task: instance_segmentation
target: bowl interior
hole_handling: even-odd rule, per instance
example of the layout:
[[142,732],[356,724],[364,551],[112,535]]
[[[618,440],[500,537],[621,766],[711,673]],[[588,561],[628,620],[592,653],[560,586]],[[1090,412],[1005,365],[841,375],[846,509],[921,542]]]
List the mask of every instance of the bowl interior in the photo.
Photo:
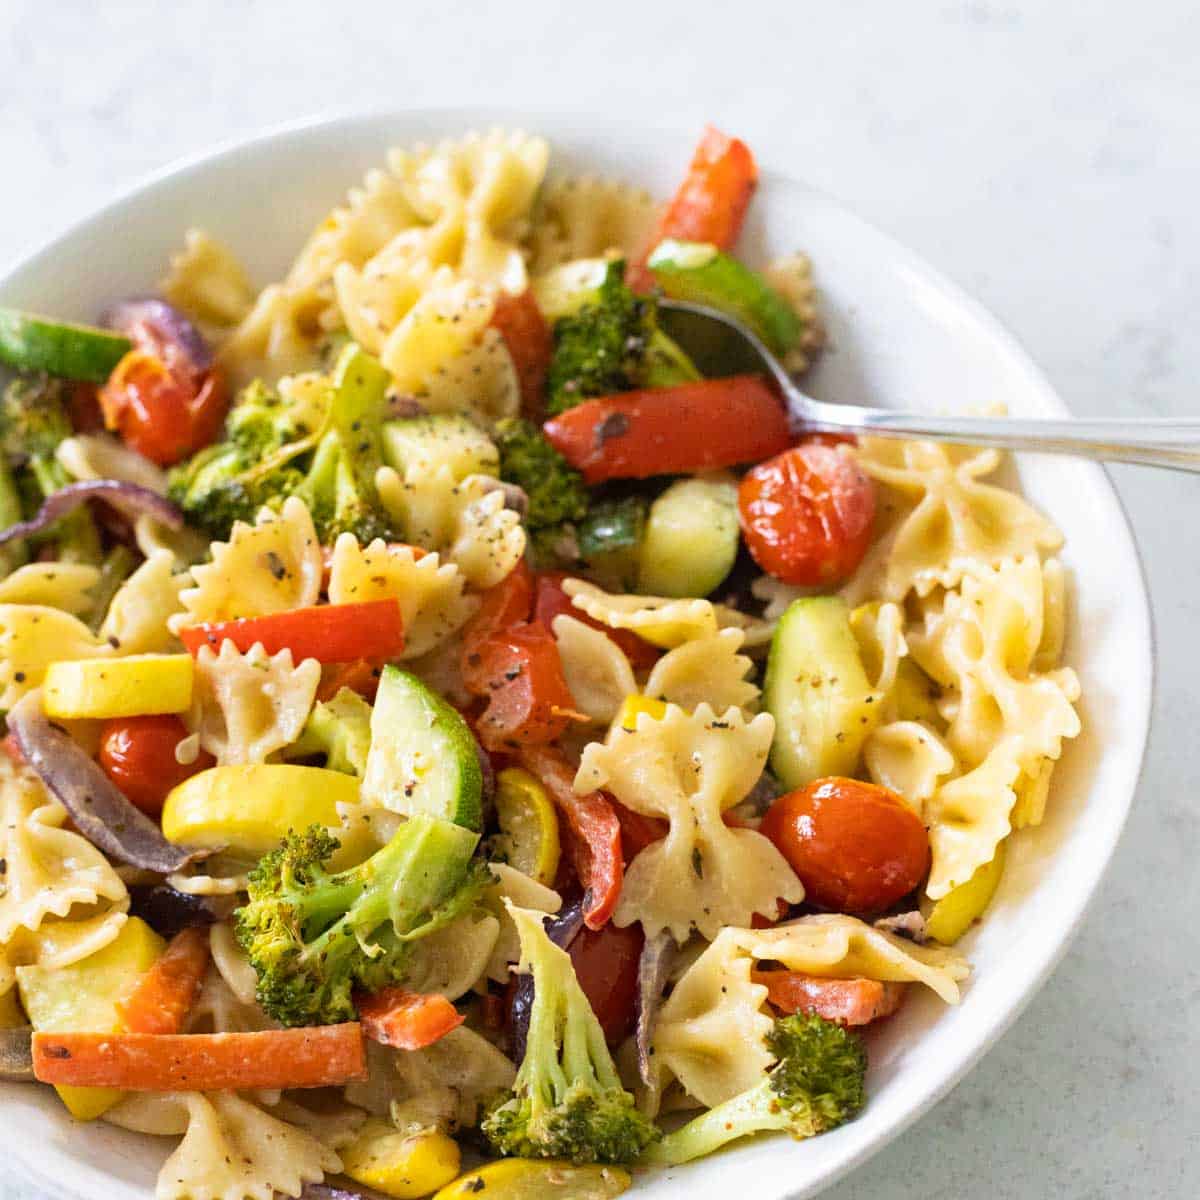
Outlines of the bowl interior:
[[[857,1122],[808,1143],[763,1138],[694,1166],[639,1179],[637,1195],[666,1198],[682,1182],[697,1200],[749,1193],[763,1200],[810,1195],[888,1140],[952,1086],[1013,1019],[1061,955],[1110,857],[1132,798],[1146,737],[1151,693],[1152,651],[1148,606],[1136,550],[1114,492],[1100,468],[1060,458],[1029,457],[1014,469],[1024,492],[1062,527],[1074,589],[1066,658],[1081,676],[1083,731],[1056,772],[1046,824],[1015,838],[1002,887],[984,925],[962,943],[976,970],[959,1008],[947,1009],[926,992],[873,1035],[869,1105]],[[440,110],[355,118],[285,130],[168,171],[78,225],[0,280],[0,301],[70,317],[90,319],[110,300],[151,289],[189,225],[203,226],[238,251],[260,284],[279,277],[311,228],[391,145],[438,138],[500,123],[542,132],[553,141],[555,172],[610,174],[667,194],[687,161],[691,135],[629,128],[578,116]],[[809,383],[821,399],[943,410],[1004,406],[1017,415],[1061,415],[1065,410],[1042,376],[991,317],[925,265],[830,199],[783,174],[767,171],[743,245],[752,260],[802,249],[812,255],[831,345]],[[0,1146],[54,1195],[145,1200],[170,1145],[108,1127],[72,1122],[50,1093],[32,1086],[6,1085]]]

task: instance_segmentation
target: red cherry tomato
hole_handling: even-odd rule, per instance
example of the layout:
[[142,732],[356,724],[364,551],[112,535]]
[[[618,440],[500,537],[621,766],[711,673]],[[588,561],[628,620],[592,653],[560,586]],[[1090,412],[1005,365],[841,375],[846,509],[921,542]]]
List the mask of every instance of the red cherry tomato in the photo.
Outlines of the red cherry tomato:
[[99,753],[99,763],[109,777],[137,808],[155,818],[160,814],[167,793],[190,776],[213,765],[215,760],[204,751],[192,764],[179,764],[175,757],[175,746],[189,732],[179,718],[171,714],[110,719],[102,731]]
[[828,585],[846,578],[858,567],[869,545],[875,510],[874,488],[871,481],[852,460],[831,445],[808,441],[755,466],[742,480],[739,490],[740,523],[751,555],[762,569],[786,583],[797,585]]
[[227,408],[227,394],[222,374],[214,367],[198,377],[172,368],[158,356],[136,348],[123,357],[98,395],[106,427],[117,433],[126,444],[160,466],[171,466],[214,440],[220,432]]
[[631,1030],[634,1021],[637,990],[638,962],[644,942],[644,937],[639,923],[622,929],[610,923],[598,930],[582,929],[572,942],[568,950],[579,982],[593,1009],[610,1044],[619,1043]]
[[886,908],[914,889],[928,873],[930,861],[929,839],[922,821],[897,794],[881,786],[840,777],[828,777],[777,799],[768,811],[759,830],[775,844],[806,887],[806,899],[829,910],[852,913],[872,913]]

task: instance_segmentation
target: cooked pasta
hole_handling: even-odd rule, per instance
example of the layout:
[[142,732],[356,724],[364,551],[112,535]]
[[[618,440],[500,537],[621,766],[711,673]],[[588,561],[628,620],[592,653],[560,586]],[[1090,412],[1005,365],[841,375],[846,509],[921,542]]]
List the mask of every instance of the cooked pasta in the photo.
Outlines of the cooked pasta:
[[[54,1085],[73,1116],[178,1141],[158,1176],[158,1200],[274,1200],[340,1173],[396,1196],[437,1193],[459,1162],[452,1138],[515,1159],[677,1163],[692,1126],[664,1135],[658,1116],[750,1096],[719,1116],[725,1140],[751,1132],[762,1095],[799,1138],[852,1118],[861,1104],[866,1054],[859,1032],[921,987],[946,1005],[970,999],[970,932],[1002,882],[1006,850],[1055,805],[1054,768],[1081,727],[1062,534],[1021,495],[992,481],[1000,455],[936,443],[865,438],[853,446],[793,436],[769,388],[672,339],[658,298],[695,296],[752,322],[795,373],[820,354],[823,329],[811,262],[799,253],[754,268],[730,250],[756,178],[750,149],[710,128],[674,202],[596,176],[553,176],[541,137],[499,130],[392,152],[316,227],[284,276],[255,291],[233,248],[190,229],[154,297],[115,306],[111,331],[4,312],[71,353],[59,372],[41,356],[5,390],[4,494],[16,528],[0,541],[0,706],[9,718],[0,777],[0,1018],[30,1026],[37,1078]],[[73,426],[79,361],[98,381],[108,433]],[[767,1092],[764,1077],[825,1079],[820,1097]],[[153,420],[136,389],[149,377],[159,391]],[[109,502],[55,513],[81,491]]]

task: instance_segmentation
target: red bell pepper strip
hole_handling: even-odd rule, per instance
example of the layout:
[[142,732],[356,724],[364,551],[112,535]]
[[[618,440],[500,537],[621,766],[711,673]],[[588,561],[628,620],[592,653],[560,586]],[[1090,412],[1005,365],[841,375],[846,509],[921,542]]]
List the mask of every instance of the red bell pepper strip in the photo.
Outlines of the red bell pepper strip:
[[349,662],[332,664],[324,671],[317,692],[316,699],[321,702],[327,702],[334,698],[341,689],[349,688],[373,704],[379,685],[382,669],[380,663],[370,659],[360,658]]
[[522,414],[533,420],[541,420],[544,414],[545,384],[553,349],[552,333],[538,306],[531,290],[527,289],[516,295],[501,291],[490,323],[502,336],[512,359],[520,387]]
[[812,1014],[843,1025],[864,1025],[891,1015],[899,1008],[907,993],[907,985],[902,982],[881,982],[864,978],[838,979],[818,977],[787,970],[772,969],[751,971],[752,982],[767,986],[769,1002],[782,1012]]
[[594,930],[602,928],[612,915],[621,891],[624,869],[621,840],[621,826],[610,799],[598,791],[577,795],[573,789],[574,772],[560,752],[552,748],[526,747],[519,753],[522,765],[540,779],[567,822],[573,835],[572,843],[579,851],[577,872],[585,890],[585,926]]
[[572,466],[580,470],[589,486],[613,479],[694,473],[760,461],[787,450],[794,441],[781,400],[760,375],[745,375],[656,389],[639,390],[587,401],[544,423],[545,436]]
[[[685,178],[664,212],[654,237],[646,248],[647,255],[663,240],[669,238],[692,242],[710,243],[722,250],[731,250],[738,239],[747,208],[757,185],[758,171],[752,152],[743,141],[728,136],[711,126],[707,126],[697,147]],[[636,291],[649,291],[653,282],[642,258],[628,271],[628,282]]]
[[189,928],[183,930],[172,939],[163,953],[116,1006],[123,1030],[136,1033],[155,1034],[179,1034],[202,984],[209,959],[209,942],[207,929]]
[[197,625],[181,629],[180,637],[188,651],[195,657],[206,644],[217,653],[222,642],[229,639],[242,654],[259,642],[270,655],[290,649],[296,662],[310,657],[326,663],[350,662],[362,658],[384,660],[397,657],[404,648],[402,619],[399,604],[393,599],[352,604],[315,606],[260,617]]
[[534,620],[552,630],[554,617],[565,614],[605,634],[623,651],[635,670],[648,669],[660,658],[661,651],[629,630],[612,629],[593,619],[574,605],[562,586],[563,581],[570,576],[564,572],[540,572],[536,579],[536,596],[534,606]]
[[532,613],[534,590],[533,575],[526,561],[522,559],[515,569],[498,584],[486,591],[479,609],[464,628],[462,635],[463,675],[469,675],[473,658],[481,645],[497,632],[528,621]]
[[361,1026],[356,1022],[315,1027],[219,1034],[145,1034],[141,1033],[35,1032],[32,1037],[33,1071],[39,1081],[58,1085],[108,1087],[134,1091],[206,1091],[337,1086],[368,1076]]
[[378,1043],[404,1050],[417,1050],[430,1045],[463,1023],[464,1018],[447,998],[439,994],[417,993],[394,985],[371,994],[356,998],[356,1006],[365,1036]]

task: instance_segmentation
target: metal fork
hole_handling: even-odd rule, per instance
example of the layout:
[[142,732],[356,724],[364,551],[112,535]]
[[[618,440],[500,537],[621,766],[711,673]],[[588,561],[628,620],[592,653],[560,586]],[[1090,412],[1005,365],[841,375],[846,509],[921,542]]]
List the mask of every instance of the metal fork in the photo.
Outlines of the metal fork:
[[1122,418],[1033,419],[1013,417],[978,417],[905,412],[818,401],[800,389],[777,359],[748,327],[735,317],[703,305],[664,298],[658,303],[662,327],[694,358],[706,374],[736,369],[766,371],[773,377],[786,401],[793,424],[798,432],[840,432],[900,438],[932,438],[965,444],[1041,453],[1063,454],[1200,473],[1200,418],[1172,419]]

